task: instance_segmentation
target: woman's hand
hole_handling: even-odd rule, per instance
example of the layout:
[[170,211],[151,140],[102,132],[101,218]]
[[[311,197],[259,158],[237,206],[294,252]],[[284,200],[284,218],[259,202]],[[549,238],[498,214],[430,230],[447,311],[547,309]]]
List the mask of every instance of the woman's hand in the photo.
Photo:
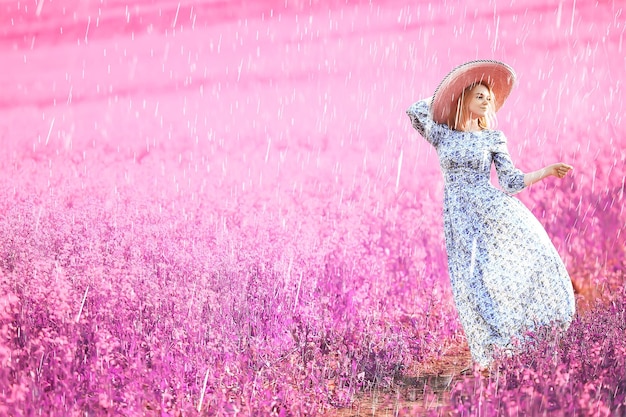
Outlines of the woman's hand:
[[567,174],[569,171],[573,169],[573,167],[567,164],[561,162],[559,163],[553,164],[547,167],[551,175],[555,176],[559,178],[564,178]]
[[564,178],[567,174],[574,167],[564,163],[561,162],[549,165],[542,169],[532,172],[528,173],[524,175],[524,182],[525,186],[529,186],[537,182],[542,180],[547,177],[552,175],[558,178]]

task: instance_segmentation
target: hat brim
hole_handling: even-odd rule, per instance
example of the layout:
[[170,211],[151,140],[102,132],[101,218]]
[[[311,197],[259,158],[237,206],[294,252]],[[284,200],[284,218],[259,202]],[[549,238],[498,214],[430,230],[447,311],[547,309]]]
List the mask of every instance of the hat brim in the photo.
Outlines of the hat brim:
[[431,108],[432,116],[434,121],[442,124],[447,122],[452,106],[456,106],[458,99],[466,88],[474,84],[483,83],[489,86],[492,90],[495,96],[495,112],[499,110],[511,92],[516,80],[516,76],[514,70],[509,66],[501,62],[488,60],[481,60],[477,61],[472,61],[461,65],[452,70],[442,81],[436,90],[432,101]]

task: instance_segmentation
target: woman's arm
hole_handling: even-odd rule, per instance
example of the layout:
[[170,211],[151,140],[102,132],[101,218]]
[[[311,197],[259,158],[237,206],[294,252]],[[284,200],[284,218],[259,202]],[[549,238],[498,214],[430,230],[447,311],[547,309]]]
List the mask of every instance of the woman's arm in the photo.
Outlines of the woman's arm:
[[406,113],[409,117],[411,119],[412,125],[425,139],[434,146],[437,147],[442,131],[442,126],[434,122],[430,113],[430,107],[432,100],[432,96],[417,102],[412,105],[407,109]]
[[524,174],[524,183],[527,187],[540,181],[549,176],[555,176],[559,178],[564,178],[567,174],[573,167],[565,163],[559,162],[545,167],[539,170]]

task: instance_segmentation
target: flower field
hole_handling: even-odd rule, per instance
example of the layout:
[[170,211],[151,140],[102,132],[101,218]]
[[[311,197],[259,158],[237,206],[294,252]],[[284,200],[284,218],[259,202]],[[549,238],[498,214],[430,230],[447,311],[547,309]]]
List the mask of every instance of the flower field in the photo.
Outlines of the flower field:
[[[285,0],[281,1],[69,0],[0,1],[0,399],[0,416],[298,416],[302,415],[617,416],[626,415],[626,246],[624,201],[626,145],[624,69],[626,65],[626,11],[620,1],[533,0],[521,1]],[[521,355],[503,359],[491,375],[457,373],[468,360],[466,344],[452,300],[442,230],[443,181],[434,151],[411,127],[404,110],[415,100],[431,95],[440,79],[455,65],[471,59],[502,59],[518,71],[518,85],[497,116],[515,162],[525,172],[562,160],[575,168],[562,182],[551,177],[518,195],[545,227],[566,264],[577,292],[578,315],[565,336],[536,338]]]

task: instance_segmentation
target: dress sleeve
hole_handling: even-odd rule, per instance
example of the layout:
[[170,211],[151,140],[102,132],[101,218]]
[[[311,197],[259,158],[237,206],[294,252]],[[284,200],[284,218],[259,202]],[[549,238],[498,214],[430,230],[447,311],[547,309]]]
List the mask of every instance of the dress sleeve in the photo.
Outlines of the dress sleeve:
[[429,107],[429,99],[423,99],[411,105],[406,112],[410,119],[414,128],[431,144],[436,147],[437,147],[443,131],[445,127],[435,122],[432,118]]
[[515,194],[523,190],[526,186],[524,183],[524,173],[515,167],[508,152],[507,141],[506,137],[502,132],[498,132],[497,138],[493,152],[493,158],[498,178],[499,184],[506,193],[511,194]]

